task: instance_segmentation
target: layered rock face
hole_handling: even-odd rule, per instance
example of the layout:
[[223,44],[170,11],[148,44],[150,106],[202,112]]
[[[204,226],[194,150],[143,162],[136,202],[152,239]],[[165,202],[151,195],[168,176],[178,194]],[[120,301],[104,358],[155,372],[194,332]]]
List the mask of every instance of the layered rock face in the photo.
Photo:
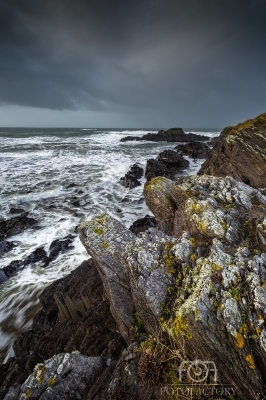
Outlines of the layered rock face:
[[218,141],[208,155],[199,172],[199,176],[205,174],[223,177],[228,175],[253,187],[260,188],[266,186],[266,113],[232,127],[228,127],[223,130]]
[[[24,395],[32,393],[28,398],[38,399],[44,395],[45,390],[50,389],[46,392],[47,398],[79,398],[80,394],[88,393],[88,385],[96,393],[102,390],[100,374],[102,371],[105,381],[115,366],[109,363],[108,369],[105,361],[110,357],[114,360],[119,356],[125,344],[119,332],[116,324],[109,311],[110,305],[103,291],[102,283],[96,268],[92,260],[88,260],[82,264],[66,278],[58,280],[44,290],[40,298],[42,309],[35,316],[31,330],[21,334],[14,344],[14,350],[15,356],[9,360],[7,364],[0,366],[0,399],[17,399]],[[65,369],[64,356],[45,362],[58,353],[69,353],[77,351],[82,352],[82,363],[79,371],[72,356],[65,358],[69,367]],[[32,372],[35,366],[40,364],[47,373],[43,382],[34,381],[34,373],[30,382],[21,385]],[[90,371],[94,374],[99,374],[98,380],[95,387],[91,386],[93,381],[88,369],[94,365],[102,366],[95,370]],[[64,364],[65,372],[51,373],[51,364]],[[62,394],[62,388],[66,388],[67,381],[70,388],[65,397]],[[73,385],[81,386],[80,391],[73,393]],[[10,388],[9,395],[5,398],[8,388],[16,383],[14,390]],[[36,368],[35,378],[41,374]],[[70,368],[73,372],[71,379],[68,372]],[[91,357],[96,357],[95,363],[90,360]],[[101,355],[104,359],[98,359]],[[58,397],[54,395],[58,392]]]

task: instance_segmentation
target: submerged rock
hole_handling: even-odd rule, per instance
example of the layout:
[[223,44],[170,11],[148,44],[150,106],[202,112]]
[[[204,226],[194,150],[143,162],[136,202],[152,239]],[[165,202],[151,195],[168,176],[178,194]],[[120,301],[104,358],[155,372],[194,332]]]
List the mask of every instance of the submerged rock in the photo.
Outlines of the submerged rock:
[[1,241],[7,238],[20,233],[36,224],[38,222],[34,219],[28,217],[28,212],[25,212],[20,215],[9,219],[0,221],[0,241]]
[[0,241],[0,257],[4,254],[10,251],[15,247],[16,247],[15,243],[11,241],[10,241],[2,240],[4,241]]
[[188,156],[194,159],[202,158],[206,157],[210,150],[210,148],[205,143],[194,141],[196,142],[190,142],[186,144],[181,144],[176,146],[175,149],[180,155],[184,156]]
[[143,176],[144,172],[143,168],[138,164],[136,163],[132,165],[129,172],[125,174],[125,176],[121,178],[120,179],[120,180],[125,187],[130,189],[141,185],[141,184],[138,179],[139,179]]
[[206,174],[224,177],[228,175],[255,188],[266,187],[266,114],[262,114],[257,117],[239,124],[233,127],[228,127],[223,130],[217,142],[211,151],[207,156],[206,160],[202,165],[198,175]]
[[145,176],[149,182],[153,178],[159,176],[164,176],[169,178],[174,179],[176,175],[185,169],[189,167],[189,162],[184,157],[173,150],[165,150],[159,154],[156,160],[150,158],[147,162]]
[[40,247],[36,249],[29,255],[23,260],[14,260],[9,264],[0,270],[1,272],[0,279],[0,283],[5,281],[8,278],[14,275],[18,272],[23,270],[26,266],[35,264],[40,262],[40,267],[48,267],[49,263],[55,260],[59,255],[68,251],[75,247],[71,244],[76,237],[72,235],[68,235],[62,239],[57,239],[52,242],[49,248],[49,256],[47,253],[44,248],[45,247]]
[[139,141],[143,140],[150,141],[155,141],[178,142],[187,142],[195,140],[201,141],[205,141],[209,139],[207,136],[190,133],[185,133],[182,128],[172,128],[165,131],[166,130],[160,130],[157,134],[151,133],[146,134],[141,137],[132,136],[128,136],[121,139],[121,142],[130,141]]
[[65,237],[61,239],[57,239],[52,242],[49,248],[49,261],[47,262],[50,262],[54,260],[58,257],[60,253],[64,253],[74,248],[74,247],[72,244],[72,243],[75,238],[76,237],[70,234]]
[[19,208],[11,207],[9,211],[10,214],[20,214],[25,212],[25,210],[21,208]]

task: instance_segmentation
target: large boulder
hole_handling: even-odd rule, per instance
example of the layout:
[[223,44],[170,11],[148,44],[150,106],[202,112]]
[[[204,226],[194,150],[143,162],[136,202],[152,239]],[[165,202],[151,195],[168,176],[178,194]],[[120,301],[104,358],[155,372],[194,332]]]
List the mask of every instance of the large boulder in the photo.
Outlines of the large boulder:
[[206,160],[202,165],[198,175],[206,174],[216,176],[224,177],[228,175],[253,187],[258,188],[266,187],[266,113],[232,127],[228,127],[223,130],[217,142],[209,154],[207,155]]
[[144,174],[144,170],[143,169],[139,164],[136,163],[131,166],[129,171],[126,173],[124,177],[120,178],[120,180],[125,187],[130,189],[141,185],[140,181],[139,180],[143,175]]
[[210,138],[204,135],[200,135],[191,133],[185,133],[182,128],[172,128],[165,131],[166,130],[160,130],[157,134],[153,133],[149,133],[142,136],[143,137],[132,136],[128,136],[121,139],[121,142],[130,141],[140,141],[144,140],[149,141],[154,141],[158,142],[162,141],[171,142],[178,142],[201,141],[206,141]]
[[177,152],[173,150],[165,150],[159,154],[156,160],[150,158],[147,162],[145,176],[149,182],[153,178],[159,176],[164,176],[169,178],[174,179],[177,174],[181,172],[189,166],[189,161],[187,160],[181,155]]

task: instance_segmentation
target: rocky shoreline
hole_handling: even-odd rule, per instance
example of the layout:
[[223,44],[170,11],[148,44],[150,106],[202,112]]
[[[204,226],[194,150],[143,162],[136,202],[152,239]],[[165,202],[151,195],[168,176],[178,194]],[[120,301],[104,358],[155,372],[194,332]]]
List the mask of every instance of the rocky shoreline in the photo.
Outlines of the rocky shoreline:
[[[147,216],[128,229],[108,214],[102,214],[79,226],[80,238],[91,258],[83,263],[68,276],[53,283],[39,296],[42,308],[35,316],[31,330],[21,334],[14,344],[14,357],[0,367],[0,400],[37,399],[137,400],[218,398],[214,388],[212,396],[199,394],[200,378],[198,371],[189,369],[195,360],[202,360],[203,369],[212,362],[218,372],[214,377],[209,369],[204,382],[210,388],[220,387],[219,399],[263,399],[266,392],[266,195],[266,113],[254,119],[230,128],[225,128],[211,150],[198,138],[185,137],[189,143],[147,162],[144,192],[145,200],[154,217]],[[182,153],[194,157],[207,157],[197,176],[177,176],[186,166]],[[139,166],[132,168],[122,181],[130,187],[142,174]],[[11,217],[11,223],[3,222],[1,226],[2,242],[11,236],[15,225]],[[173,136],[183,134],[179,129],[158,132],[159,136],[174,142]],[[175,390],[181,386],[189,387],[194,384],[194,392],[185,397]],[[37,223],[24,215],[25,229]],[[19,222],[16,229],[24,229]],[[9,225],[11,230],[9,235],[6,230]]]

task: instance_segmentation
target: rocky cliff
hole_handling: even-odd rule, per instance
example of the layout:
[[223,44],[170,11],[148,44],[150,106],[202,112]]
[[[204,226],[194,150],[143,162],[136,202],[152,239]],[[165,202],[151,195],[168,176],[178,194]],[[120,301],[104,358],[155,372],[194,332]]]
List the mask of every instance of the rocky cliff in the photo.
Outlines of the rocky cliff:
[[[218,161],[220,154],[232,176],[212,176],[206,175],[180,177],[175,181],[162,177],[155,177],[145,184],[144,191],[145,200],[156,219],[148,230],[130,230],[108,214],[101,214],[82,224],[79,228],[80,238],[91,258],[80,266],[67,277],[52,284],[41,296],[42,309],[35,317],[32,330],[22,334],[14,344],[15,356],[0,368],[0,400],[30,399],[139,400],[185,399],[264,400],[266,391],[266,198],[258,187],[265,186],[259,172],[253,177],[251,171],[263,171],[264,115],[238,126],[224,130],[205,163],[217,175],[222,168]],[[252,163],[248,169],[238,167],[243,161]]]
[[223,130],[218,141],[206,157],[206,160],[203,164],[199,172],[200,175],[206,174],[216,176],[224,177],[228,175],[253,187],[258,188],[266,187],[266,114],[263,114],[253,119],[248,120],[233,127],[228,127]]

